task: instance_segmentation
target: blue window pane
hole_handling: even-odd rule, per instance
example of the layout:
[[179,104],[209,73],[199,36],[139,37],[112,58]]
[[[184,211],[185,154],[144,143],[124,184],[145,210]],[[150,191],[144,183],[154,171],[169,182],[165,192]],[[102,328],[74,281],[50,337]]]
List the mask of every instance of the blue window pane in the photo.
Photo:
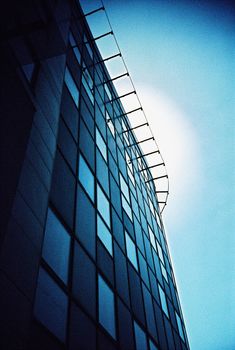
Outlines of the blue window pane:
[[82,82],[85,89],[92,103],[94,104],[94,97],[92,88],[91,88],[89,83],[88,78],[85,74],[84,76],[85,72],[82,77]]
[[109,228],[110,226],[110,205],[108,199],[107,199],[99,185],[97,183],[97,204],[98,210],[108,226]]
[[136,341],[136,350],[147,350],[147,344],[146,335],[144,331],[140,328],[136,322],[134,322],[135,339]]
[[70,72],[66,66],[65,75],[65,83],[76,105],[77,106],[78,106],[79,96],[79,92],[75,82]]
[[101,153],[106,161],[107,161],[107,148],[105,143],[99,131],[98,130],[97,128],[96,130],[96,143]]
[[59,277],[67,284],[68,274],[69,255],[70,247],[70,237],[68,233],[52,211],[49,208],[47,218],[45,234],[43,245],[43,249],[42,256]]
[[158,349],[151,340],[149,340],[149,344],[150,350],[158,350]]
[[32,63],[24,65],[23,64],[22,68],[26,77],[28,81],[31,81],[33,76],[34,70],[35,72],[35,67],[36,67],[35,63]]
[[81,183],[85,189],[90,198],[94,201],[94,177],[86,162],[80,153],[79,160],[79,179]]
[[127,254],[128,258],[137,270],[138,270],[138,265],[137,261],[136,248],[134,243],[126,231],[125,235],[126,239],[126,244]]
[[110,288],[108,286],[100,275],[98,277],[99,309],[99,320],[100,324],[104,327],[113,338],[116,338],[115,319],[114,299],[114,295]]
[[184,333],[183,332],[182,323],[180,318],[178,314],[176,313],[178,312],[175,312],[176,316],[177,323],[179,331],[181,338],[185,341]]
[[34,309],[34,313],[35,317],[55,335],[59,339],[64,342],[66,337],[67,310],[68,304],[67,296],[59,287],[50,277],[46,271],[41,268],[39,272],[38,283],[36,294]]
[[158,242],[157,240],[157,247],[159,256],[163,264],[164,264],[164,261],[162,249],[159,243]]
[[159,284],[158,283],[160,297],[161,303],[162,308],[166,315],[169,317],[167,305],[167,303],[164,291],[163,290]]
[[75,46],[77,45],[74,38],[73,34],[70,31],[69,37],[69,41],[71,46],[73,46],[73,53],[74,51],[74,53],[79,64],[81,63],[81,55],[79,49],[76,47],[74,47]]
[[97,217],[97,232],[98,236],[107,249],[111,255],[113,255],[112,240],[112,236],[110,233],[110,232],[98,214]]
[[84,35],[84,42],[91,58],[93,59],[93,52],[87,38],[85,34]]
[[121,197],[122,201],[122,206],[127,214],[131,221],[133,221],[132,209],[131,208],[123,195],[122,193]]
[[157,250],[156,246],[155,237],[153,232],[149,225],[148,224],[148,228],[150,239],[151,244],[155,250]]
[[167,282],[168,282],[168,279],[166,270],[162,263],[160,263],[161,267],[162,274]]
[[120,182],[121,190],[125,196],[128,202],[130,203],[129,188],[126,182],[120,172]]

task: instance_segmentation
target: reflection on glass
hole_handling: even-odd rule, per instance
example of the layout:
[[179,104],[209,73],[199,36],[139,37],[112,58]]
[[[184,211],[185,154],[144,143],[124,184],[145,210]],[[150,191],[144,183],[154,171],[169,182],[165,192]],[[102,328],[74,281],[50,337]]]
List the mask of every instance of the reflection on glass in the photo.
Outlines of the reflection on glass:
[[162,274],[168,283],[168,278],[166,270],[162,263],[160,263],[161,267]]
[[77,106],[78,106],[79,98],[79,92],[76,84],[68,68],[66,66],[65,75],[65,83],[76,105]]
[[167,303],[164,291],[163,290],[159,284],[158,283],[160,297],[161,303],[162,308],[166,315],[169,317],[167,305]]
[[179,333],[182,339],[185,341],[184,333],[183,332],[182,323],[180,318],[178,314],[176,313],[178,312],[175,312],[176,316],[177,324],[178,325]]
[[150,339],[149,340],[149,344],[150,350],[158,350],[158,349]]
[[80,64],[81,62],[81,54],[78,48],[79,47],[74,47],[77,46],[76,41],[75,43],[75,39],[72,33],[70,32],[69,36],[69,40],[70,44],[73,48],[73,51],[74,53],[78,63]]
[[99,309],[99,320],[100,324],[104,327],[113,338],[116,338],[115,319],[114,297],[114,295],[112,291],[108,286],[100,275],[98,277],[98,287]]
[[91,101],[94,104],[93,84],[93,79],[92,79],[88,70],[85,64],[86,63],[83,63],[83,67],[82,82]]
[[57,218],[49,207],[48,211],[43,247],[42,255],[48,264],[63,281],[67,284],[68,274],[69,255],[70,247],[70,237],[64,227]]
[[160,258],[160,259],[164,265],[164,261],[162,249],[159,243],[157,241],[158,254]]
[[105,246],[111,255],[113,255],[112,242],[112,236],[110,233],[110,232],[98,214],[97,217],[97,232],[98,236],[101,240],[102,242]]
[[58,338],[64,343],[66,336],[67,310],[68,304],[67,296],[51,278],[48,274],[44,269],[40,268],[34,308],[34,314],[38,321],[39,321],[46,327]]
[[132,210],[130,206],[123,195],[122,193],[121,197],[122,201],[122,206],[129,217],[132,222],[133,220]]
[[136,269],[137,271],[138,269],[137,256],[136,251],[136,247],[134,243],[130,237],[127,232],[125,232],[126,242],[127,255],[128,259],[129,259]]
[[153,232],[150,227],[149,225],[148,228],[150,239],[150,241],[154,249],[157,250],[156,246],[155,237]]
[[98,184],[97,185],[97,204],[98,210],[108,226],[109,228],[110,226],[110,206],[109,202],[104,193]]
[[129,188],[121,173],[120,174],[120,182],[121,190],[129,203],[130,203]]
[[144,331],[140,328],[138,324],[134,321],[135,341],[136,339],[136,350],[147,350],[147,344],[146,335]]
[[80,153],[79,160],[79,180],[85,189],[90,198],[94,201],[94,177],[86,162]]
[[101,153],[106,161],[107,161],[107,148],[105,143],[98,129],[96,127],[96,143]]

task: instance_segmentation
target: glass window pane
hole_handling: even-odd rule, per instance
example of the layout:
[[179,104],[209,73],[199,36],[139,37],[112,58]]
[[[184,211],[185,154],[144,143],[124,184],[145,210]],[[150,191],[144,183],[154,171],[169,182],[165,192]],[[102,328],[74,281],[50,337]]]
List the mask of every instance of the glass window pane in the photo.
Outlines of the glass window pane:
[[64,342],[66,335],[67,311],[68,301],[66,295],[52,279],[44,269],[40,268],[37,288],[35,301],[34,310],[35,317],[55,335],[59,339]]
[[107,148],[105,143],[99,131],[98,130],[97,128],[96,130],[96,143],[101,153],[106,161],[107,161]]
[[85,64],[83,62],[83,67],[82,82],[89,97],[92,103],[94,104],[93,84],[93,81]]
[[84,42],[91,58],[93,59],[93,52],[86,36],[84,32]]
[[128,202],[130,203],[129,188],[126,182],[120,172],[120,182],[121,190],[125,196]]
[[86,162],[80,153],[79,160],[79,179],[81,183],[84,187],[86,191],[90,198],[94,201],[94,177]]
[[49,207],[47,217],[45,233],[43,245],[43,249],[42,256],[59,277],[67,284],[68,274],[69,255],[70,247],[70,237],[64,227],[57,218]]
[[149,344],[150,350],[158,350],[158,349],[153,342],[149,339]]
[[98,277],[98,284],[99,306],[99,321],[102,326],[106,329],[113,338],[116,338],[115,319],[114,299],[114,295],[112,291],[108,286],[100,275]]
[[168,282],[168,278],[166,270],[162,263],[160,263],[161,267],[162,274],[167,282]]
[[110,232],[106,226],[103,221],[97,213],[97,232],[98,236],[107,249],[111,255],[113,255],[112,240],[112,236],[110,233]]
[[162,308],[166,315],[169,317],[167,305],[167,303],[164,291],[163,290],[159,284],[158,283],[160,297],[161,303]]
[[126,240],[126,244],[127,254],[128,258],[137,270],[138,270],[137,256],[136,253],[136,247],[134,243],[130,237],[127,233],[126,231],[125,233]]
[[177,323],[179,331],[181,338],[185,341],[184,333],[183,332],[182,323],[180,318],[178,314],[176,313],[178,312],[175,312],[176,316]]
[[164,265],[164,261],[162,249],[159,243],[157,242],[158,253],[161,260]]
[[68,68],[66,66],[65,75],[65,83],[76,105],[77,106],[78,106],[79,98],[79,91],[75,82]]
[[35,66],[36,67],[35,63],[28,63],[30,64],[22,65],[22,67],[23,71],[28,81],[31,81],[35,70]]
[[148,228],[150,239],[150,241],[154,249],[157,250],[156,246],[155,237],[153,232],[150,227],[149,225]]
[[78,47],[73,47],[77,45],[74,37],[72,33],[70,32],[69,36],[69,40],[70,44],[73,48],[73,51],[79,64],[81,63],[81,55],[79,50]]
[[133,221],[133,219],[132,210],[130,206],[123,195],[122,193],[121,197],[122,201],[122,206],[125,211],[127,214],[131,221]]
[[110,206],[109,202],[104,193],[98,184],[97,185],[97,204],[98,210],[108,226],[109,228],[110,226]]
[[146,336],[145,332],[141,329],[135,321],[134,322],[135,339],[136,341],[136,350],[147,350],[147,343]]

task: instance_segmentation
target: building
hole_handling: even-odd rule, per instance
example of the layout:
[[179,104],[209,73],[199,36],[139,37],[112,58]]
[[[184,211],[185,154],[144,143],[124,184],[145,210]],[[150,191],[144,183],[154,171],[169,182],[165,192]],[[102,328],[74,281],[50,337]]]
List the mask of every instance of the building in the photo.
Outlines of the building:
[[0,261],[0,337],[1,349],[118,349],[122,350],[189,349],[183,320],[154,185],[149,169],[143,171],[147,164],[129,122],[89,28],[78,1],[49,0],[34,2],[20,2],[8,1],[5,9],[1,11],[2,38],[1,44],[1,216]]

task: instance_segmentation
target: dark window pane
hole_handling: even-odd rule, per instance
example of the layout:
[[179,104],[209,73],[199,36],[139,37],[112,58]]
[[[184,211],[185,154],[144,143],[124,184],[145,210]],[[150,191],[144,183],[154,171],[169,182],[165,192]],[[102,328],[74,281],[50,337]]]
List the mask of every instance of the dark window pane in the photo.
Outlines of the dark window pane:
[[55,160],[52,180],[51,191],[51,199],[53,203],[58,210],[61,214],[63,218],[70,227],[71,229],[73,226],[74,206],[75,186],[75,178],[64,160],[61,155],[59,151],[57,151]]
[[116,243],[114,245],[115,269],[116,281],[116,287],[119,294],[125,301],[129,306],[130,301],[129,298],[129,291],[128,282],[127,267],[126,258]]
[[77,147],[68,129],[63,121],[63,119],[61,119],[59,128],[58,141],[58,145],[65,158],[69,163],[75,174],[76,170],[77,150]]
[[76,234],[80,241],[91,255],[95,258],[95,238],[96,240],[95,223],[96,218],[95,215],[95,210],[92,204],[85,193],[79,185],[78,187],[77,201],[76,220]]
[[107,195],[109,196],[109,173],[107,165],[98,149],[96,149],[96,175],[104,190]]
[[131,315],[129,311],[120,300],[118,297],[118,314],[119,334],[120,348],[123,350],[129,350],[134,349],[134,339],[133,328],[132,319]]
[[73,274],[73,293],[75,297],[81,304],[91,316],[95,317],[96,307],[96,271],[94,265],[88,256],[84,251],[79,244],[75,243],[74,251]]
[[85,350],[95,350],[96,348],[96,329],[89,317],[83,313],[83,311],[74,304],[72,304],[71,312],[70,335],[70,343],[69,350],[76,350],[80,349]]
[[101,324],[108,332],[113,338],[116,338],[115,318],[114,299],[114,295],[112,291],[108,286],[100,275],[98,277],[98,283],[99,305],[99,321]]
[[110,177],[111,196],[111,200],[113,205],[115,209],[121,218],[122,214],[122,208],[121,203],[120,190],[117,184],[112,175]]
[[112,209],[112,222],[113,234],[115,238],[123,250],[124,252],[125,250],[125,243],[124,232],[123,225],[121,221],[113,208]]
[[60,222],[53,212],[49,207],[47,217],[46,227],[43,245],[43,249],[42,256],[50,266],[63,281],[67,284],[68,276],[69,253],[70,251],[70,237],[64,227]]
[[65,75],[65,83],[76,105],[77,106],[78,106],[79,98],[79,92],[76,84],[68,68],[66,66]]
[[103,274],[111,284],[113,287],[114,283],[114,273],[113,260],[112,258],[103,245],[98,239],[97,244],[97,263],[99,268],[103,273]]
[[45,270],[40,269],[39,273],[38,282],[35,301],[34,310],[35,317],[55,335],[59,339],[64,342],[66,335],[67,311],[68,302],[66,294],[61,290],[57,284],[53,281]]
[[142,290],[141,286],[140,279],[133,267],[128,264],[129,279],[130,287],[130,292],[132,309],[135,315],[138,319],[138,320],[144,324],[145,324],[144,308],[143,303],[142,294]]
[[94,170],[95,156],[94,146],[94,142],[87,128],[82,120],[81,119],[80,128],[80,139],[79,144],[80,142],[80,148],[82,151],[86,159],[93,170]]
[[151,295],[150,294],[146,287],[143,285],[142,284],[143,292],[144,302],[146,315],[147,325],[148,330],[154,338],[156,341],[157,339],[157,334],[155,322],[153,307]]

